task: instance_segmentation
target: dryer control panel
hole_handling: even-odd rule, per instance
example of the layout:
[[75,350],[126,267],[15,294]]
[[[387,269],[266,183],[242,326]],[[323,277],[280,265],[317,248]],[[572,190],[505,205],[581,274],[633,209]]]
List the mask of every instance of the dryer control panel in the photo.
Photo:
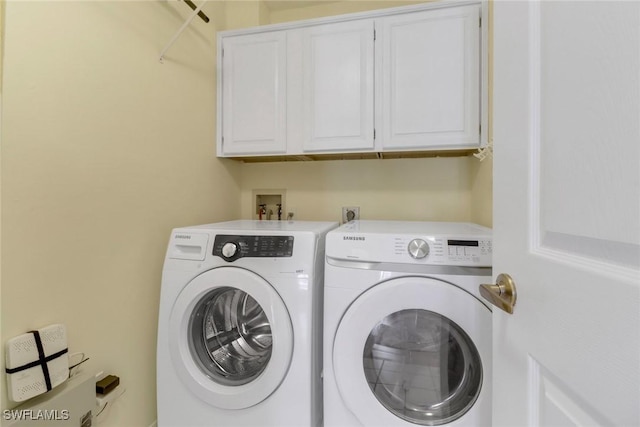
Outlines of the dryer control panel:
[[442,236],[395,236],[390,238],[394,241],[393,261],[397,262],[418,261],[433,264],[458,265],[468,265],[472,266],[481,265],[491,266],[492,240],[488,238],[471,239],[467,238],[450,238]]
[[467,240],[451,239],[447,239],[447,256],[452,261],[473,261],[492,254],[492,243],[491,239]]
[[214,240],[213,253],[214,256],[219,256],[225,260],[230,262],[243,257],[291,257],[293,253],[294,236],[266,235],[255,236],[245,235],[216,235]]
[[423,265],[436,265],[486,267],[492,266],[492,241],[491,230],[474,224],[462,223],[428,223],[359,221],[347,224],[327,234],[326,256],[333,259],[379,263],[397,263]]

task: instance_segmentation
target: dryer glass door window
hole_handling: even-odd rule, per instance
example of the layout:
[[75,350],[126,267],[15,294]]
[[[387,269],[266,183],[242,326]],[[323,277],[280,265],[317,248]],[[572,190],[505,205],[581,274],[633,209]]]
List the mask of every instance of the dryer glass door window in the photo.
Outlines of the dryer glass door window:
[[390,314],[377,324],[368,336],[363,353],[363,365],[368,384],[378,401],[396,416],[412,423],[424,425],[441,425],[457,419],[470,409],[479,395],[482,382],[482,365],[478,351],[469,336],[456,324],[444,316],[427,310],[409,309]]
[[231,287],[222,287],[214,290],[205,295],[196,305],[189,322],[190,343],[191,351],[201,370],[219,384],[230,386],[239,386],[250,382],[264,371],[270,359],[272,351],[272,337],[270,324],[264,310],[247,292]]

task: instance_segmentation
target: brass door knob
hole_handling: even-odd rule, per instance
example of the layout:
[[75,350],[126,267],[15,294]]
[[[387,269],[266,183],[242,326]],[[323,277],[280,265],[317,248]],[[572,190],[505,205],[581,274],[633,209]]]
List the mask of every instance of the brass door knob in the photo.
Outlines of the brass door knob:
[[513,314],[515,304],[517,298],[516,287],[512,278],[507,274],[500,274],[496,280],[496,284],[481,284],[479,287],[480,294],[491,303],[509,314]]

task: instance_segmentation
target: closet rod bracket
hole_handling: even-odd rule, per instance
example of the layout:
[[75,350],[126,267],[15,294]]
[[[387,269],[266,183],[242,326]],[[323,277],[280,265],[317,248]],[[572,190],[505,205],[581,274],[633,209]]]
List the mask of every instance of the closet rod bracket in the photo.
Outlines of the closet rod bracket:
[[194,8],[195,5],[189,1],[186,3],[193,8],[193,12],[189,16],[187,19],[176,33],[167,44],[161,52],[159,59],[160,63],[164,63],[164,55],[175,42],[186,28],[188,27],[195,17],[201,14],[208,19],[201,18],[207,22],[209,18],[200,11],[207,2],[207,0],[203,0],[201,4]]

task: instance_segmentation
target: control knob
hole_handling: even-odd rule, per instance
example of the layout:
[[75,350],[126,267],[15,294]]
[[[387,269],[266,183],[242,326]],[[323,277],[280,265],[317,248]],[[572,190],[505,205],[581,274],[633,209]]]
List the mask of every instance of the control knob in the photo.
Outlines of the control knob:
[[229,259],[234,257],[238,252],[239,247],[237,243],[232,242],[228,242],[223,245],[223,246],[221,251],[222,255],[225,259]]
[[408,251],[410,256],[416,259],[421,259],[426,257],[429,253],[429,246],[427,242],[421,239],[414,239],[409,243],[408,247]]

